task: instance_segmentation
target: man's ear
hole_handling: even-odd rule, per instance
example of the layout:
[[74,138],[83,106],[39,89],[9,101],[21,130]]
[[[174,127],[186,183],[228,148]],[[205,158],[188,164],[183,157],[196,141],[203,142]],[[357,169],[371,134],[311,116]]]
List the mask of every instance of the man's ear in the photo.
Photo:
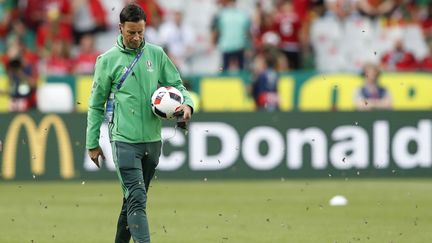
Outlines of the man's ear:
[[119,24],[119,31],[122,35],[122,26],[123,25]]

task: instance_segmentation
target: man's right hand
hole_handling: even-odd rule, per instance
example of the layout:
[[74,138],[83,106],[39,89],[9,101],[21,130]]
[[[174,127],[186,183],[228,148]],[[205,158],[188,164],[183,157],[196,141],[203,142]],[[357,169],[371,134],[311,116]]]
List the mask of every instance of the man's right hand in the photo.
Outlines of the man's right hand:
[[88,150],[88,154],[91,159],[96,165],[99,169],[100,167],[99,160],[99,156],[101,156],[104,161],[105,157],[101,148],[98,146],[97,148],[91,149]]

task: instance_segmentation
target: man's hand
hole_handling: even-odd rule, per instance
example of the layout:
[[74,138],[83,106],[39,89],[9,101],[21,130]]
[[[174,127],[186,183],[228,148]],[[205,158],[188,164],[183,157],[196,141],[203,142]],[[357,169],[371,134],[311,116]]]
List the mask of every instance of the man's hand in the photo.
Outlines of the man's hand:
[[96,165],[99,169],[100,168],[99,159],[99,155],[104,161],[105,157],[101,148],[98,146],[97,148],[91,149],[88,150],[88,154],[91,159]]
[[187,131],[187,122],[191,117],[192,111],[190,106],[183,104],[182,104],[174,114],[175,117],[176,115],[177,123],[177,127],[181,128]]
[[192,110],[190,106],[185,104],[181,104],[183,105],[180,105],[175,113],[176,114],[182,114],[183,112],[182,120],[186,121],[186,122],[191,119],[192,114]]

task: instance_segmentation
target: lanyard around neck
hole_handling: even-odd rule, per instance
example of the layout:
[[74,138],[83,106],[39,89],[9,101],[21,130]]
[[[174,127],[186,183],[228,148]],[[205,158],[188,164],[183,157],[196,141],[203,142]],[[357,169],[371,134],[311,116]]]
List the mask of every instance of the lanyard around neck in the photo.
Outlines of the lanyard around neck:
[[135,58],[132,62],[127,68],[125,72],[121,78],[118,84],[117,85],[117,89],[118,91],[121,87],[123,83],[129,74],[140,58],[144,50],[144,48],[142,48],[140,52],[137,54]]

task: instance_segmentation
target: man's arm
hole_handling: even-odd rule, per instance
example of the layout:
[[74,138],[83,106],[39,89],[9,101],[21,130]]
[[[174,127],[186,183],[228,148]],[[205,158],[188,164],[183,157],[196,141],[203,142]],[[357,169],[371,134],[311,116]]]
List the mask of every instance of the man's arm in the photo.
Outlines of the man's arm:
[[95,71],[93,79],[93,84],[89,102],[87,121],[86,146],[87,149],[91,150],[99,148],[100,127],[104,119],[104,106],[111,89],[111,80],[108,75],[109,71],[107,67],[107,63],[104,57],[100,56],[96,62]]
[[194,106],[192,99],[189,93],[184,86],[181,79],[179,72],[175,66],[166,54],[167,53],[163,52],[162,56],[161,71],[160,76],[161,74],[161,80],[160,82],[162,86],[172,86],[178,89],[182,94],[184,98],[183,106],[180,106],[179,111],[181,110],[184,111],[183,117],[186,121],[189,120],[193,112]]

